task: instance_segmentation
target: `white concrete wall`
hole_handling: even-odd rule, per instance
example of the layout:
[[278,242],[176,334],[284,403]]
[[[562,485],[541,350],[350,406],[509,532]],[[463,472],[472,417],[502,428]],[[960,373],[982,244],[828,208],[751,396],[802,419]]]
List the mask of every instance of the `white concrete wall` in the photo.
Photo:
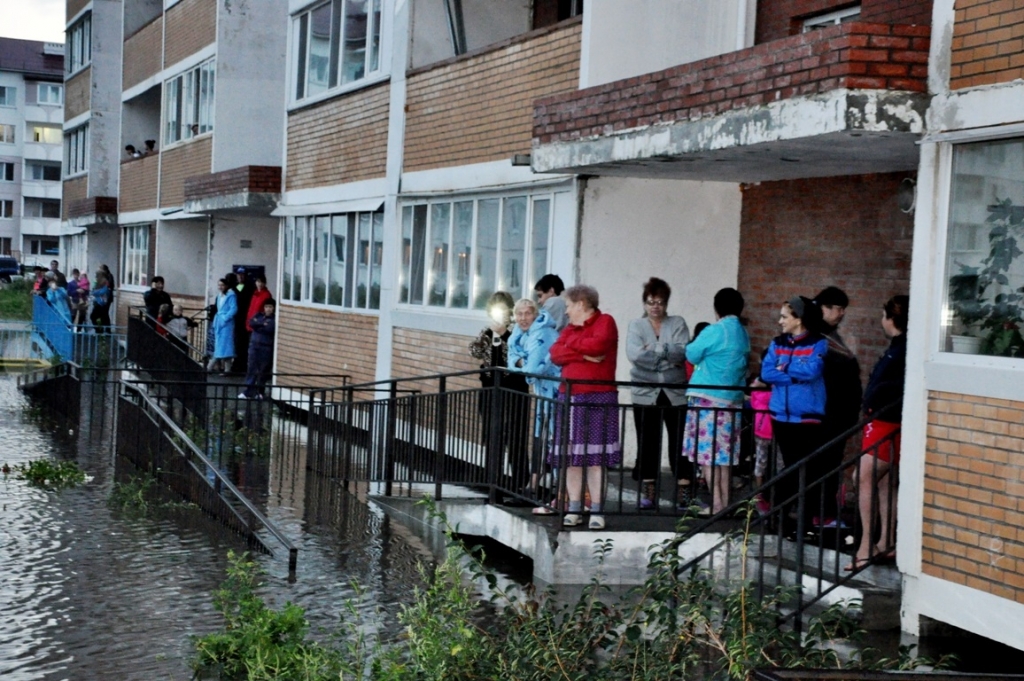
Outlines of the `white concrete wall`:
[[[214,217],[213,222],[213,235],[210,253],[210,271],[205,294],[209,297],[215,296],[217,289],[217,281],[230,271],[233,265],[265,265],[268,283],[275,298],[280,294],[274,287],[278,270],[279,218],[240,217],[220,218]],[[250,248],[242,248],[243,239],[252,243]]]
[[[164,276],[166,290],[172,294],[196,296],[204,295],[204,288],[207,253],[207,221],[203,219],[189,219],[185,220],[162,220],[157,222],[157,246],[154,276]],[[90,261],[93,255],[90,251]]]
[[122,55],[122,0],[92,0],[92,83],[89,122],[89,151],[88,196],[117,196],[119,171],[122,145],[120,135]]
[[584,11],[581,62],[580,87],[585,88],[660,70],[753,45],[756,0],[628,0],[587,0]]

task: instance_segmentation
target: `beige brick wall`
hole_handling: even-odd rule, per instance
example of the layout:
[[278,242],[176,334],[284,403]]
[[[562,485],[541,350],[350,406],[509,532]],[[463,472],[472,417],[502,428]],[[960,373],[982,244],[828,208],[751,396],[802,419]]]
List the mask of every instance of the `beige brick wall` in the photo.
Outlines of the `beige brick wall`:
[[211,172],[212,135],[161,152],[160,185],[160,207],[182,205],[184,198],[184,182],[186,178]]
[[935,391],[930,392],[926,447],[922,560],[924,573],[1024,604],[1024,402],[971,396]]
[[955,4],[955,20],[950,78],[950,89],[955,89],[1006,82],[1024,77],[1024,3],[1019,0],[957,0]]
[[[403,328],[395,328],[393,332],[392,365],[392,376],[398,378],[476,370],[480,365],[469,353],[468,345],[474,339],[463,335],[439,333]],[[480,388],[479,380],[474,376],[466,378],[454,379],[448,383],[448,389],[467,388]],[[436,381],[416,386],[425,391],[436,392],[437,388]]]
[[383,177],[386,173],[387,140],[390,85],[386,83],[336,98],[290,115],[288,122],[288,150],[286,188],[292,190],[316,186],[326,186],[359,180]]
[[91,67],[87,67],[65,82],[65,120],[69,120],[89,110],[91,103]]
[[330,379],[328,375],[346,374],[351,376],[351,382],[360,383],[373,381],[375,376],[378,329],[378,317],[295,306],[282,303],[279,310],[277,372],[284,373],[320,374],[326,377],[320,380],[302,379],[304,384],[328,386],[341,384],[337,379]]
[[164,61],[163,66],[168,67],[216,41],[217,4],[216,0],[182,0],[165,13],[166,31]]
[[66,17],[71,18],[88,5],[91,0],[68,0],[66,6]]
[[130,308],[142,306],[144,302],[142,293],[131,291],[117,290],[116,295],[116,314],[112,320],[115,325],[124,327],[127,326],[127,320],[131,312]]
[[405,140],[405,170],[410,171],[505,159],[517,153],[530,153],[532,136],[533,103],[537,98],[577,90],[578,83],[581,23],[573,23],[552,31],[546,31],[481,54],[454,61],[410,76],[408,80],[407,121]]
[[139,30],[125,41],[123,52],[123,80],[122,89],[128,89],[160,71],[162,67],[163,33],[163,16],[161,15]]
[[157,153],[141,158],[122,162],[119,175],[120,181],[118,203],[120,212],[128,212],[156,208],[158,204],[157,199],[159,164],[160,157]]
[[62,218],[68,220],[68,207],[75,201],[87,198],[88,182],[87,175],[70,180],[63,181],[62,198]]

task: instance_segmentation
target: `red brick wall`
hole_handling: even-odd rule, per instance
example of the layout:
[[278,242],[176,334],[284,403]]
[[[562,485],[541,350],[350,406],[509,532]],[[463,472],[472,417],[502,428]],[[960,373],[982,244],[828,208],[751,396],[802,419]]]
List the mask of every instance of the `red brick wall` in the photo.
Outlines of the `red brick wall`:
[[203,198],[247,191],[257,193],[279,193],[281,189],[281,166],[245,166],[215,173],[194,176],[186,179],[184,187],[185,200],[197,200]]
[[154,20],[139,30],[125,41],[123,52],[123,60],[122,64],[123,78],[122,88],[126,90],[160,71],[162,67],[164,15],[160,15]]
[[851,22],[644,75],[536,101],[533,138],[541,143],[605,135],[618,130],[712,116],[730,110],[758,106],[782,99],[831,91],[840,88],[857,88],[926,91],[930,27]]
[[925,489],[923,515],[922,568],[924,573],[1024,604],[1024,427],[1024,402],[978,397],[942,392],[930,392],[925,463]]
[[375,379],[378,318],[371,315],[344,313],[322,309],[295,306],[284,303],[279,308],[277,372],[283,373],[323,374],[323,380],[303,379],[303,384],[328,386],[341,385],[339,380],[325,377],[329,375],[349,374],[353,383],[371,382]]
[[390,83],[385,83],[377,86],[359,90],[298,111],[288,117],[287,173],[286,188],[290,190],[320,186],[328,186],[359,180],[385,177],[386,168]]
[[161,153],[160,182],[160,207],[180,206],[184,199],[184,183],[186,178],[210,173],[212,148],[212,136],[207,136],[172,148]]
[[141,158],[122,161],[119,176],[119,204],[122,212],[128,212],[156,208],[157,204],[158,176],[160,158],[159,154],[151,154]]
[[[799,33],[805,18],[848,7],[858,3],[847,0],[758,0],[755,36],[755,43],[763,43]],[[869,22],[931,25],[932,0],[865,0],[861,3],[861,13],[860,20]]]
[[957,0],[955,7],[955,22],[952,50],[950,88],[954,89],[1005,82],[1024,77],[1024,3],[1007,0]]
[[166,35],[163,67],[168,67],[172,65],[216,41],[217,15],[217,0],[183,0],[167,10],[165,16],[165,24]]
[[69,207],[72,203],[87,198],[88,180],[87,175],[70,180],[64,181],[62,191],[62,218],[66,220],[69,216]]
[[521,37],[485,52],[458,59],[411,74],[408,80],[407,121],[405,140],[405,170],[410,171],[505,159],[530,150],[532,104],[538,98],[562,92],[574,92],[578,84],[581,22],[573,21]]
[[899,182],[911,173],[897,173],[770,182],[743,186],[738,287],[747,302],[744,315],[748,320],[753,354],[758,363],[762,351],[779,331],[777,324],[781,303],[795,295],[811,297],[827,285],[836,285],[845,290],[852,301],[840,331],[860,360],[864,379],[888,344],[880,328],[881,307],[891,295],[908,293],[914,217],[898,210],[896,196]]
[[[453,334],[438,333],[404,328],[395,328],[393,332],[392,363],[392,376],[397,378],[476,370],[479,366],[479,362],[470,356],[468,346],[473,339],[469,337]],[[480,384],[478,378],[470,377],[466,379],[454,379],[448,383],[448,389],[463,388],[479,388]],[[438,386],[434,383],[418,385],[423,391],[436,392]],[[411,384],[403,387],[409,388],[415,385]]]
[[91,67],[87,67],[65,82],[65,120],[69,120],[89,110],[91,103]]

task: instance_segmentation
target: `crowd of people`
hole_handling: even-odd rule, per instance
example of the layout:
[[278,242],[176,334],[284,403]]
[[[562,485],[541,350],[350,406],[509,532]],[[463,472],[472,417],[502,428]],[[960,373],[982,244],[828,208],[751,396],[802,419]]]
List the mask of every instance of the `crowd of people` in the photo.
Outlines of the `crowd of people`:
[[72,268],[70,278],[60,271],[58,260],[52,260],[48,269],[38,266],[34,267],[33,280],[33,294],[44,298],[61,318],[76,331],[81,332],[87,330],[86,320],[89,319],[96,333],[106,333],[110,327],[110,310],[114,285],[114,279],[107,265],[103,264],[94,276],[94,284],[90,280],[87,272]]
[[[667,313],[672,288],[663,279],[651,278],[642,288],[643,314],[628,324],[625,353],[630,365],[630,391],[638,454],[631,474],[638,485],[638,509],[656,509],[665,432],[677,506],[707,515],[727,509],[734,486],[731,473],[740,461],[745,414],[753,413],[754,485],[759,488],[770,473],[790,471],[776,482],[774,499],[789,501],[800,491],[799,463],[805,462],[805,482],[819,486],[822,504],[805,504],[806,526],[835,527],[841,524],[841,476],[832,474],[842,462],[847,437],[862,415],[866,417],[858,475],[859,513],[864,527],[881,527],[880,533],[865,532],[850,569],[892,552],[908,306],[908,296],[896,295],[884,303],[881,326],[891,345],[872,372],[863,393],[858,360],[838,331],[851,301],[843,290],[830,285],[813,298],[794,295],[779,307],[779,333],[762,352],[760,367],[751,374],[751,343],[742,318],[744,300],[739,291],[726,287],[714,295],[715,321],[698,323],[692,336],[684,318]],[[565,288],[560,277],[548,273],[535,286],[536,301],[497,291],[488,301],[489,324],[469,346],[482,368],[503,367],[510,373],[483,372],[480,379],[486,387],[500,380],[506,405],[500,443],[508,451],[511,487],[520,494],[536,498],[542,470],[529,462],[529,410],[523,397],[531,391],[537,396],[532,437],[544,441],[546,470],[564,476],[565,498],[534,507],[534,513],[547,515],[564,503],[564,526],[580,526],[588,509],[590,529],[606,527],[602,511],[607,468],[622,464],[616,367],[620,332],[614,319],[600,310],[598,291],[584,284]],[[490,430],[491,409],[487,390],[480,403],[486,437]],[[781,516],[791,527],[797,518],[794,505]],[[770,511],[769,499],[756,499],[761,513]],[[560,405],[568,406],[568,418],[557,418]],[[705,488],[710,505],[697,494]]]

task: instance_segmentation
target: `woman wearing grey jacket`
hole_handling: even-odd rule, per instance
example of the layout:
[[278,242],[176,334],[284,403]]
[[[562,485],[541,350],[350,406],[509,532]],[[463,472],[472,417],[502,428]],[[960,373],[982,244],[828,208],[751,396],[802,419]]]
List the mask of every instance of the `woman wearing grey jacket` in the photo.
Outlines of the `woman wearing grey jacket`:
[[[639,509],[656,508],[658,495],[657,482],[660,470],[663,428],[668,428],[670,465],[679,485],[679,503],[685,505],[688,499],[686,486],[692,476],[690,463],[679,456],[682,439],[682,416],[686,401],[685,388],[663,388],[646,386],[631,388],[634,419],[638,444],[637,463],[633,470],[633,478],[642,482]],[[631,365],[631,381],[669,385],[686,383],[685,349],[690,337],[687,325],[682,316],[667,316],[667,305],[672,291],[665,281],[652,277],[643,287],[644,316],[629,323],[626,352]]]

